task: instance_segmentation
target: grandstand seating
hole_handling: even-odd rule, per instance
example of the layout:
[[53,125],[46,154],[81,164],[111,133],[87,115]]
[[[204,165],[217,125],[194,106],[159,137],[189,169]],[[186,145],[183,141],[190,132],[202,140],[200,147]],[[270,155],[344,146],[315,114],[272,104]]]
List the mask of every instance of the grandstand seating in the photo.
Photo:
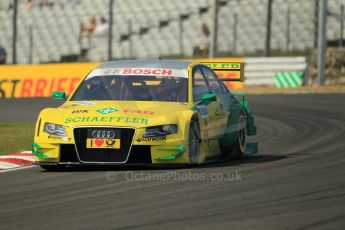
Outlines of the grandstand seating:
[[[180,55],[179,30],[178,19],[180,15],[190,15],[183,23],[183,55],[191,56],[199,36],[202,23],[208,23],[211,16],[210,10],[199,14],[199,10],[210,6],[210,0],[121,0],[117,0],[114,5],[113,46],[113,58],[155,58],[159,56]],[[64,6],[56,5],[52,7],[39,7],[40,0],[33,0],[34,6],[30,9],[24,8],[25,0],[19,0],[18,15],[18,22],[17,63],[26,64],[30,62],[30,27],[33,31],[33,63],[58,62],[62,56],[81,53],[80,36],[80,21],[92,16],[108,18],[108,8],[109,0],[75,0],[79,3],[74,5],[68,4],[69,0],[59,0]],[[218,25],[218,51],[239,55],[263,51],[265,42],[267,7],[267,0],[226,0],[227,4],[220,7]],[[273,0],[273,7],[271,47],[275,50],[298,50],[302,51],[313,47],[315,32],[315,0]],[[7,63],[12,61],[12,10],[7,9],[12,0],[0,0],[0,44],[5,47],[8,53]],[[106,61],[108,44],[107,38],[93,38],[87,58],[92,61]],[[327,33],[328,39],[338,39],[340,35],[340,24],[334,17],[328,17]],[[345,0],[329,0],[329,12],[340,14],[340,4],[345,4]],[[290,13],[290,42],[287,44],[287,16],[288,8]],[[129,23],[132,23],[132,35],[130,40],[120,41],[120,37],[129,33]],[[171,21],[165,27],[159,28],[160,21]],[[139,34],[141,28],[148,28],[147,33]],[[236,25],[237,39],[234,42],[234,31]],[[237,24],[234,23],[235,13],[237,17]]]

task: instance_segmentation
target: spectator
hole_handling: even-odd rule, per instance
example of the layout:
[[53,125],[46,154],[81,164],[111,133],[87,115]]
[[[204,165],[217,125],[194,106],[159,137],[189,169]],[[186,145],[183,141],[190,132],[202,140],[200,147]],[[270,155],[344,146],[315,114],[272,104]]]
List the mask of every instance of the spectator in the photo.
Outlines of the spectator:
[[4,47],[0,46],[0,65],[5,64],[6,64],[6,59],[7,55],[6,51]]
[[198,44],[194,47],[194,52],[193,50],[194,56],[203,55],[204,55],[208,53],[209,45],[209,35],[210,33],[208,28],[206,24],[204,23],[203,22],[200,33],[199,38]]
[[39,5],[41,7],[39,8],[47,7],[51,7],[55,4],[50,0],[42,0]]
[[91,36],[97,25],[95,17],[92,17],[91,20],[89,19],[86,21],[81,21],[80,24],[80,36],[79,41],[81,49],[81,53],[80,55],[83,60],[87,55],[89,49],[91,45]]
[[94,31],[97,25],[96,19],[97,18],[93,17],[87,22],[83,22],[83,21],[80,23],[81,31],[83,37],[90,37]]
[[25,4],[25,8],[29,10],[30,9],[32,9],[33,5],[33,1],[32,0],[28,0]]
[[85,21],[80,23],[81,30],[81,34],[79,42],[80,42],[81,51],[80,55],[81,59],[85,59],[87,55],[89,50],[94,47],[97,46],[97,42],[96,38],[99,38],[108,36],[109,32],[109,26],[105,18],[103,17],[100,18],[100,22],[98,24],[97,22],[95,18],[96,17],[92,17],[90,21],[86,22]]
[[103,37],[108,35],[109,33],[109,25],[104,17],[101,17],[100,20],[100,24],[97,25],[94,30],[92,35],[96,37]]

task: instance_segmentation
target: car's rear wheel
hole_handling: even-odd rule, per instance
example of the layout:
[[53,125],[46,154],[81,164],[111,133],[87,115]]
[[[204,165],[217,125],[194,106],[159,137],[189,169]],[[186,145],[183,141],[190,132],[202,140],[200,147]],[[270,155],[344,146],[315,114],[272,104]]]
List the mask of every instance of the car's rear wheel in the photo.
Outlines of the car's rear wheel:
[[47,171],[60,171],[64,169],[65,167],[65,165],[40,165],[41,168]]
[[224,160],[228,160],[239,159],[241,156],[245,151],[247,140],[246,118],[243,112],[241,112],[237,126],[236,140],[233,145],[227,146],[221,146],[221,158]]
[[189,137],[189,165],[196,165],[199,158],[200,152],[200,130],[198,122],[194,120],[192,120],[190,124]]

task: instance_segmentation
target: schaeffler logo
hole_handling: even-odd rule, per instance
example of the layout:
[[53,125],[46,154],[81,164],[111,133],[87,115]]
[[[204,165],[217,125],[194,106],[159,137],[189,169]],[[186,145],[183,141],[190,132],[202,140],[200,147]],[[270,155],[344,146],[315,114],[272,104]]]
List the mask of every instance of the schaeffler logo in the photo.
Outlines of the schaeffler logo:
[[108,114],[119,111],[119,110],[112,108],[106,108],[97,110],[95,111],[102,114]]

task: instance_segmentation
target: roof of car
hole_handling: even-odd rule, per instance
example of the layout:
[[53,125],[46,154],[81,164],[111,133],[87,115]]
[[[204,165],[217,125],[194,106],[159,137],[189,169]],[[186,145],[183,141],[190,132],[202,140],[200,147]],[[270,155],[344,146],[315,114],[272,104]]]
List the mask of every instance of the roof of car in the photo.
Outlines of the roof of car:
[[123,60],[119,61],[114,61],[105,63],[97,67],[96,69],[118,68],[151,68],[170,69],[176,69],[180,70],[187,69],[190,64],[192,64],[192,62],[186,61],[166,60]]

